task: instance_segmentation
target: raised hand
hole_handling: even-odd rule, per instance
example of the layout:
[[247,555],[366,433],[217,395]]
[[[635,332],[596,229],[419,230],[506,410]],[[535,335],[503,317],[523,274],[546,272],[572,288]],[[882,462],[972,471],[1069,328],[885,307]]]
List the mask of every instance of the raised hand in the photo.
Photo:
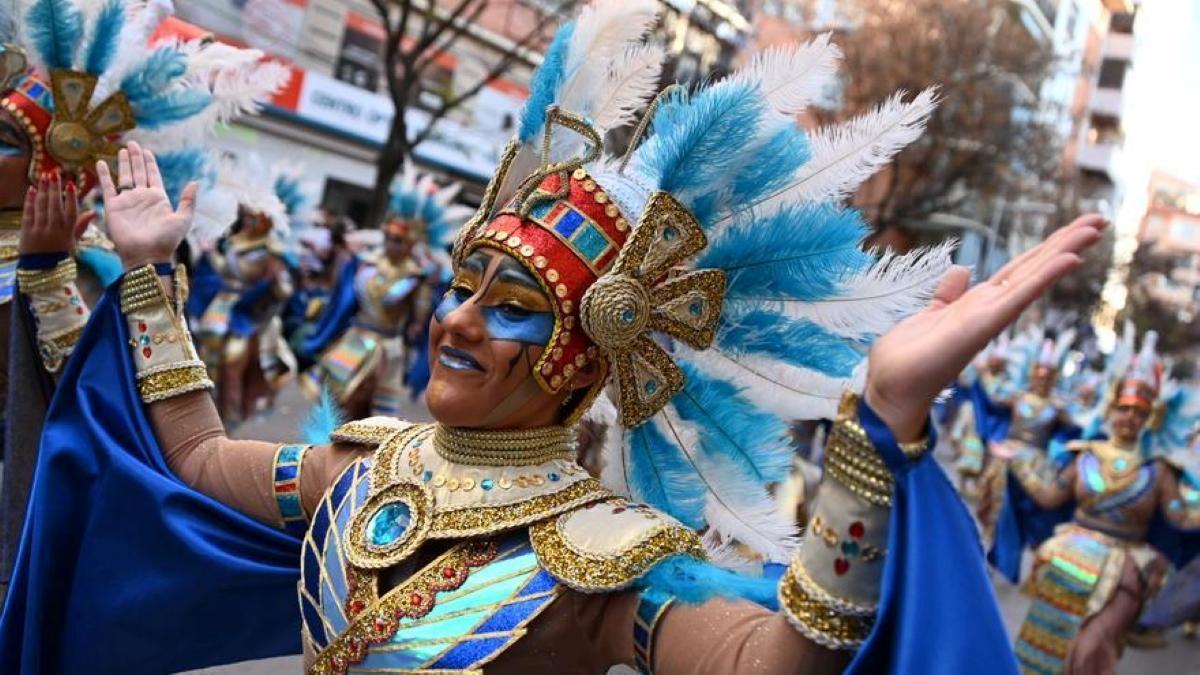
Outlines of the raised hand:
[[70,181],[64,190],[60,176],[52,179],[43,176],[38,185],[29,188],[25,197],[18,251],[23,254],[62,253],[72,251],[95,214],[90,211],[79,214],[78,197],[74,183]]
[[1106,222],[1098,214],[1081,217],[1055,233],[1041,244],[1010,262],[988,280],[968,290],[970,273],[966,268],[956,267],[946,274],[926,309],[898,324],[876,343],[870,353],[866,398],[872,408],[888,425],[901,443],[916,440],[922,433],[930,406],[940,391],[956,377],[972,358],[1059,279],[1081,263],[1080,253],[1100,241]]
[[128,146],[118,152],[118,177],[115,186],[108,164],[102,161],[97,163],[97,172],[103,193],[108,231],[126,270],[152,263],[171,261],[178,246],[186,235],[193,221],[198,184],[194,182],[188,184],[181,195],[178,210],[173,208],[164,188],[156,160],[152,152],[142,148],[135,142],[130,142]]

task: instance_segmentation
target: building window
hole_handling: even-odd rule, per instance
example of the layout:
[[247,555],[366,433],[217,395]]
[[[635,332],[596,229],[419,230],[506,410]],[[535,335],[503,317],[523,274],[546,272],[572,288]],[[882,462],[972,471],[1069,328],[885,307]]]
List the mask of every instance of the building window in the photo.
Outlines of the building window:
[[1134,20],[1135,15],[1131,13],[1114,14],[1110,22],[1110,28],[1111,32],[1125,34],[1133,34]]
[[1105,58],[1102,62],[1101,66],[1098,86],[1101,88],[1121,89],[1128,65],[1127,61],[1109,58]]

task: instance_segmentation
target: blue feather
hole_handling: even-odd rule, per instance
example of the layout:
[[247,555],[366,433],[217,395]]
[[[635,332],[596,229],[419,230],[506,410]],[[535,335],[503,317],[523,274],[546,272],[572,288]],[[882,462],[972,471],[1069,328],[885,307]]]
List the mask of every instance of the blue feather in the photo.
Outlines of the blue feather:
[[676,360],[685,376],[685,388],[671,400],[681,418],[694,424],[699,429],[702,453],[726,457],[744,473],[748,481],[757,487],[786,479],[791,469],[791,455],[787,428],[777,416],[761,410],[741,395],[738,388],[726,382],[711,378],[693,364],[681,359]]
[[136,110],[143,102],[152,99],[161,93],[172,83],[184,75],[187,70],[186,56],[173,47],[165,46],[157,49],[138,67],[133,70],[122,80],[121,87],[130,103]]
[[99,75],[105,72],[110,66],[118,51],[122,30],[125,24],[125,6],[123,0],[109,0],[101,9],[97,17],[90,44],[87,49],[84,68],[89,73]]
[[745,205],[754,203],[787,186],[797,170],[811,158],[811,150],[807,135],[804,131],[789,121],[785,123],[774,133],[766,136],[756,148],[749,150],[746,154],[753,159],[745,164],[734,176],[727,205],[730,210],[738,210]]
[[716,341],[719,347],[732,353],[746,353],[759,354],[834,377],[849,377],[858,363],[864,358],[864,352],[855,348],[854,343],[830,332],[819,325],[805,319],[793,319],[776,313],[736,306],[730,308],[728,303]]
[[413,192],[405,191],[397,191],[392,194],[389,207],[391,215],[404,219],[415,219],[418,215],[419,201],[419,195]]
[[213,177],[207,151],[200,148],[188,148],[155,156],[157,161],[166,191],[172,202],[173,206],[177,207],[179,199],[185,186],[192,181],[198,181],[210,183]]
[[693,529],[698,529],[704,525],[703,513],[706,491],[702,483],[695,479],[697,470],[675,441],[666,438],[653,422],[648,422],[629,431],[629,454],[631,483],[634,497],[671,515]]
[[28,35],[48,69],[73,68],[75,55],[83,34],[83,18],[75,3],[68,0],[36,0],[30,7],[25,16]]
[[202,89],[180,89],[173,91],[165,92],[140,102],[134,107],[136,123],[143,129],[152,130],[191,118],[205,110],[213,101],[212,94]]
[[84,247],[77,250],[75,254],[76,259],[91,271],[99,281],[102,286],[106,288],[120,277],[124,272],[122,262],[117,254],[103,249],[91,247]]
[[302,209],[307,199],[301,187],[300,181],[293,177],[285,175],[280,175],[275,179],[274,191],[284,205],[288,216],[294,216]]
[[0,2],[0,44],[15,44],[16,40],[16,25],[14,20],[12,2]]
[[314,444],[326,444],[331,442],[333,432],[344,423],[344,416],[335,398],[327,388],[323,388],[319,400],[314,404],[302,425],[302,436],[305,443]]
[[721,568],[709,562],[682,555],[675,555],[665,559],[650,569],[638,582],[639,587],[650,587],[669,593],[681,602],[688,604],[699,604],[716,597],[750,601],[772,610],[778,609],[777,598],[778,578],[773,575],[752,577]]
[[726,295],[728,299],[817,301],[837,296],[840,284],[846,277],[867,270],[874,258],[859,247],[868,230],[859,213],[827,204],[807,204],[787,207],[763,219],[741,218],[711,242],[697,263],[698,267],[724,269],[728,274]]
[[637,152],[640,169],[663,190],[670,192],[692,207],[691,201],[707,192],[707,188],[719,183],[744,157],[740,151],[754,141],[757,132],[758,121],[764,109],[764,101],[755,86],[725,83],[709,87],[689,99],[682,94],[675,94],[667,98],[653,118],[653,134]]
[[518,132],[519,139],[526,143],[532,141],[542,129],[546,118],[546,110],[555,102],[559,89],[565,78],[565,64],[570,41],[574,30],[574,22],[569,22],[560,27],[546,52],[542,63],[532,77],[529,96],[522,110]]

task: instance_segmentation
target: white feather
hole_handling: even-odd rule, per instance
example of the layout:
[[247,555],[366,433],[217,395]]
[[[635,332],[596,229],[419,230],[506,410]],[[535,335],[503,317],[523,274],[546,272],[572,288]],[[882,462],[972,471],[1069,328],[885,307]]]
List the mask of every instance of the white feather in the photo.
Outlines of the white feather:
[[625,451],[625,440],[626,430],[619,422],[617,409],[607,390],[598,395],[585,417],[607,431],[600,449],[601,469],[601,483],[607,488],[622,496],[631,497],[632,491],[624,468],[626,464]]
[[564,109],[581,114],[590,115],[592,108],[585,103],[596,95],[608,72],[610,63],[633,44],[641,41],[657,20],[658,3],[653,0],[596,0],[585,7],[576,19],[564,62],[564,82],[556,100]]
[[753,555],[747,555],[747,550],[735,542],[722,541],[720,535],[716,529],[710,529],[701,536],[701,540],[706,550],[709,562],[716,566],[748,576],[762,576],[763,566],[761,558]]
[[651,420],[666,438],[675,440],[692,466],[698,479],[707,490],[704,514],[707,525],[718,532],[723,542],[737,541],[771,561],[785,562],[796,543],[796,526],[792,520],[781,515],[764,486],[751,484],[742,479],[736,467],[727,458],[705,455],[700,452],[700,434],[697,426],[680,418],[672,406],[668,406]]
[[887,252],[864,273],[847,279],[842,283],[836,297],[814,302],[790,301],[767,301],[756,304],[766,311],[781,313],[791,317],[808,319],[841,336],[856,339],[881,335],[897,323],[927,306],[941,279],[951,266],[955,241],[947,241],[933,247],[917,249],[902,255]]
[[238,213],[237,199],[235,195],[217,186],[201,189],[197,197],[197,204],[194,220],[187,237],[195,250],[203,250],[223,236],[234,223]]
[[820,129],[811,136],[812,159],[801,167],[792,183],[763,202],[768,212],[795,202],[817,202],[844,198],[891,160],[894,155],[921,135],[928,119],[937,105],[936,88],[923,90],[910,102],[903,101],[903,92],[898,92],[873,111],[831,128]]
[[135,1],[130,4],[117,55],[107,71],[100,79],[93,97],[95,101],[101,100],[116,90],[123,78],[150,53],[148,44],[150,37],[163,21],[174,14],[174,8],[171,0],[149,0],[143,4]]
[[841,395],[848,389],[860,394],[865,385],[867,359],[863,359],[849,378],[832,377],[816,371],[787,364],[774,359],[752,354],[734,355],[714,349],[698,351],[677,344],[675,349],[679,356],[698,366],[713,378],[725,381],[741,389],[741,394],[757,407],[788,420],[835,419]]
[[657,91],[665,53],[662,47],[655,45],[638,45],[628,49],[615,60],[598,93],[599,97],[593,102],[592,120],[601,135],[612,129],[618,128],[632,122]]
[[834,79],[842,54],[840,49],[830,42],[830,33],[824,33],[804,44],[770,48],[755,55],[748,65],[736,72],[732,77],[732,81],[757,83],[772,109],[785,116],[793,116],[801,112],[829,86]]

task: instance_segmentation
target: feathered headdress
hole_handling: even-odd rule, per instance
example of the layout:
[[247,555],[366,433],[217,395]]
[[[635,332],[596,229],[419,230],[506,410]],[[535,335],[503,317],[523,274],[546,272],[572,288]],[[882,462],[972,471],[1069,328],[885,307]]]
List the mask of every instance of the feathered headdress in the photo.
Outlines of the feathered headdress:
[[387,228],[397,227],[406,235],[427,243],[432,253],[444,255],[445,249],[452,243],[455,231],[472,214],[472,209],[453,204],[462,187],[460,183],[452,183],[439,188],[432,176],[420,174],[410,160],[406,162],[390,196]]
[[[216,123],[256,110],[259,103],[285,83],[289,71],[279,64],[263,63],[261,52],[232,48],[206,39],[150,45],[150,36],[172,9],[170,0],[18,0],[15,19],[0,48],[0,105],[19,122],[28,135],[32,152],[29,174],[32,181],[45,174],[64,174],[77,180],[85,190],[95,183],[94,166],[97,160],[112,159],[125,140],[139,140],[156,153],[170,195],[175,199],[187,181],[213,177],[204,143]],[[0,16],[0,34],[6,22]]]
[[655,98],[625,157],[603,156],[604,132],[631,121],[653,96],[664,52],[642,41],[657,19],[656,1],[594,2],[558,32],[533,80],[529,102],[478,213],[462,230],[455,251],[458,260],[481,246],[501,250],[523,263],[553,297],[557,325],[534,374],[544,391],[563,392],[578,371],[594,363],[605,377],[569,404],[577,417],[608,384],[596,411],[610,418],[603,479],[610,487],[666,511],[691,527],[707,530],[711,549],[728,553],[739,542],[771,560],[785,560],[794,541],[794,524],[776,511],[766,487],[787,477],[791,457],[786,420],[834,417],[842,391],[862,387],[869,344],[901,318],[924,306],[949,263],[949,247],[878,256],[860,248],[869,228],[858,213],[836,203],[920,133],[936,101],[932,90],[906,101],[899,94],[868,114],[830,129],[805,132],[794,118],[832,80],[840,54],[824,35],[805,45],[765,51],[734,75],[689,94],[675,88]]

